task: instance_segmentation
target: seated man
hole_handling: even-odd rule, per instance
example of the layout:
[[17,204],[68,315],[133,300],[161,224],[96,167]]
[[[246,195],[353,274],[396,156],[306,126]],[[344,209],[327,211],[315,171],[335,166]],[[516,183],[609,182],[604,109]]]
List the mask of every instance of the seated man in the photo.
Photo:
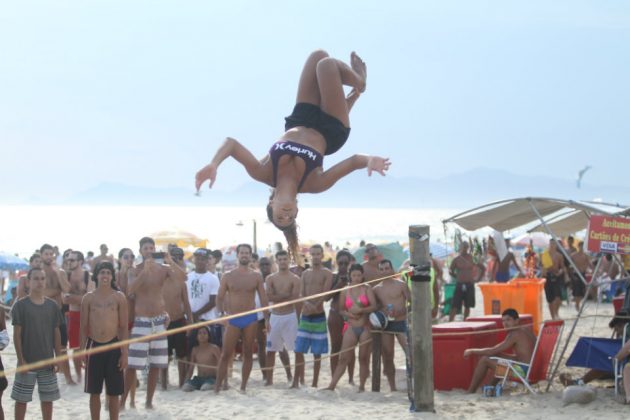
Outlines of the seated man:
[[[536,341],[536,338],[533,333],[529,328],[517,328],[519,325],[519,315],[517,311],[513,309],[506,309],[502,314],[503,328],[510,329],[505,339],[494,347],[482,349],[467,349],[464,353],[464,359],[473,356],[482,356],[476,366],[468,392],[475,393],[489,370],[495,373],[498,362],[490,359],[491,356],[497,356],[525,363],[530,363]],[[517,364],[515,368],[523,370],[520,373],[524,378],[527,373],[527,369]],[[510,350],[514,352],[515,356],[502,354]]]

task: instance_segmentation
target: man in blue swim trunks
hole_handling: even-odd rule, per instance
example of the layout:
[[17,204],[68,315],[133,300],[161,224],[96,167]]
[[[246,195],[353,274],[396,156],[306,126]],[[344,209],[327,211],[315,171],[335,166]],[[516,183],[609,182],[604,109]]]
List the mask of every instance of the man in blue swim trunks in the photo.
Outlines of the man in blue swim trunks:
[[[252,255],[252,247],[248,244],[239,244],[237,248],[238,267],[223,275],[217,297],[217,307],[220,314],[225,315],[225,309],[230,314],[238,314],[254,310],[256,291],[259,294],[262,308],[268,306],[268,302],[263,279],[260,273],[249,267]],[[252,358],[253,346],[256,335],[258,322],[256,313],[250,313],[229,320],[223,339],[223,346],[219,366],[217,380],[215,384],[215,391],[217,394],[226,377],[228,364],[232,360],[237,342],[242,335],[243,358],[241,390],[245,391],[252,367],[253,357]],[[265,310],[265,317],[268,322],[269,314]],[[226,308],[226,295],[230,306]]]
[[[517,311],[513,309],[506,309],[502,314],[503,327],[509,330],[505,339],[500,343],[491,348],[477,349],[466,349],[463,355],[465,359],[471,356],[482,356],[479,361],[474,371],[468,393],[475,393],[489,370],[494,373],[498,365],[498,362],[489,358],[493,356],[498,356],[509,359],[528,364],[530,364],[536,341],[536,338],[530,328],[515,328],[519,326],[519,315]],[[526,376],[527,372],[527,367],[517,365],[521,375]],[[515,356],[503,354],[509,351],[515,352]],[[495,382],[499,381],[495,377]]]

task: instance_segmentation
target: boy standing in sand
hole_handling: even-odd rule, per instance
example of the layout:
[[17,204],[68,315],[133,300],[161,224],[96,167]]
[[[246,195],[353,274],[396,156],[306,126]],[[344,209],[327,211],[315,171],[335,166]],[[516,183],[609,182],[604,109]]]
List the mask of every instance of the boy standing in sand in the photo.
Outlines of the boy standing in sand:
[[407,284],[392,276],[394,272],[391,261],[387,259],[384,259],[379,262],[379,272],[381,277],[386,277],[373,289],[380,310],[384,312],[388,319],[387,326],[384,331],[388,333],[382,334],[382,356],[385,374],[387,378],[392,392],[396,391],[394,356],[394,340],[395,336],[402,337],[401,344],[406,354],[407,350],[407,342],[406,338],[407,328],[407,307],[410,300],[410,293]]
[[[237,314],[247,312],[255,309],[255,296],[257,291],[260,297],[262,307],[268,306],[267,298],[262,277],[260,273],[251,269],[250,264],[253,249],[247,244],[239,244],[237,248],[238,267],[224,275],[221,282],[217,298],[217,306],[219,313],[223,313],[226,296],[229,300],[229,314]],[[218,373],[218,379],[215,385],[215,392],[218,393],[221,385],[227,376],[227,367],[233,356],[238,339],[242,336],[243,361],[242,372],[241,391],[245,391],[253,363],[252,351],[258,323],[256,312],[230,319],[223,338],[223,344]]]
[[[321,361],[321,354],[328,353],[327,321],[323,306],[326,296],[306,300],[303,304],[298,329],[298,333],[295,345],[295,373],[292,388],[298,388],[300,381],[304,379],[304,354],[310,351],[314,354],[314,369],[312,387],[317,387]],[[331,290],[333,273],[322,265],[323,253],[323,246],[316,244],[309,249],[313,266],[302,273],[301,296],[305,297],[314,295]]]
[[[48,359],[62,355],[60,331],[61,320],[62,315],[55,301],[45,297],[46,279],[45,272],[40,268],[31,268],[27,276],[29,292],[28,296],[16,302],[13,307],[11,313],[12,323],[14,327],[13,338],[17,359],[18,367],[28,364]],[[58,400],[60,396],[56,375],[57,367],[48,366],[34,370],[18,373],[15,377],[11,398],[15,400],[15,419],[21,420],[25,418],[27,403],[31,401],[35,383],[37,382],[43,420],[52,420],[53,401]]]
[[[275,356],[276,352],[282,352],[285,348],[289,351],[293,351],[297,334],[298,325],[295,304],[272,309],[269,321],[269,330],[267,336],[267,368],[269,369],[267,377],[267,385],[273,385],[273,370],[275,363]],[[300,293],[300,278],[289,271],[289,255],[287,251],[281,250],[276,253],[276,260],[279,271],[268,276],[266,283],[267,296],[270,302],[275,304],[289,301],[297,299]]]
[[[219,347],[209,342],[210,337],[208,328],[205,325],[197,330],[196,338],[197,344],[192,348],[190,362],[186,377],[186,381],[182,388],[183,392],[190,392],[194,390],[199,390],[203,391],[210,390],[216,381],[217,375],[217,368],[221,354],[221,351]],[[196,365],[198,374],[193,378],[192,376]]]
[[[80,330],[81,334],[81,349],[91,349],[126,340],[128,335],[127,320],[127,301],[125,295],[115,287],[115,270],[112,263],[106,260],[96,265],[93,275],[93,280],[96,285],[96,290],[88,293],[84,297],[81,304]],[[87,356],[84,392],[90,393],[90,413],[93,420],[100,419],[101,400],[100,395],[105,381],[110,419],[114,420],[118,419],[120,403],[118,398],[123,394],[124,388],[123,372],[127,365],[128,351],[126,346]]]

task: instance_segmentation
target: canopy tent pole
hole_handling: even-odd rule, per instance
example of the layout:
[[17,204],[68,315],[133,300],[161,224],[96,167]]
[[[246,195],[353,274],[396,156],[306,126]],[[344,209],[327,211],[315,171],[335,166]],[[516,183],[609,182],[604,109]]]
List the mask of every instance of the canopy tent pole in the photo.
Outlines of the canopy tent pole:
[[[551,376],[548,381],[546,392],[549,391],[551,385],[566,351],[570,340],[574,332],[578,322],[586,305],[587,299],[583,299],[581,306],[577,316],[566,339],[565,344],[556,362]],[[587,287],[585,295],[587,297],[594,283],[594,281],[587,283],[582,274],[566,251],[562,246],[558,246],[559,249],[562,254],[569,262],[571,266],[580,279]],[[559,244],[559,241],[557,237],[547,225],[543,217],[542,217],[533,203],[529,201],[531,207],[541,222],[541,224],[548,234]],[[599,267],[600,260],[597,265]]]

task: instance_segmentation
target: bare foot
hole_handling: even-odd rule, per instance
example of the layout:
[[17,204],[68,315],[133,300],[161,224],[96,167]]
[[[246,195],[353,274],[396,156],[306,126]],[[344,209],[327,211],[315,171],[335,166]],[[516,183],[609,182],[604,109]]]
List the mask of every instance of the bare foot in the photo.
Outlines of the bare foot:
[[136,408],[135,401],[131,401],[130,403],[130,407],[131,409],[135,409]]
[[335,389],[335,387],[331,386],[329,386],[321,390],[326,391],[334,391]]
[[360,386],[358,390],[358,393],[363,393],[365,390],[366,389],[362,386]]
[[290,389],[299,389],[299,384],[294,382],[291,386]]
[[145,409],[149,410],[153,410],[154,409],[154,405],[153,407],[152,402],[146,402],[145,405]]
[[351,54],[351,65],[352,69],[356,72],[361,79],[359,85],[354,87],[361,93],[365,92],[366,87],[367,69],[366,65],[360,57],[353,51]]
[[559,375],[559,380],[565,387],[567,386],[574,385],[578,382],[574,380],[573,380],[571,376],[569,374],[563,373]]

